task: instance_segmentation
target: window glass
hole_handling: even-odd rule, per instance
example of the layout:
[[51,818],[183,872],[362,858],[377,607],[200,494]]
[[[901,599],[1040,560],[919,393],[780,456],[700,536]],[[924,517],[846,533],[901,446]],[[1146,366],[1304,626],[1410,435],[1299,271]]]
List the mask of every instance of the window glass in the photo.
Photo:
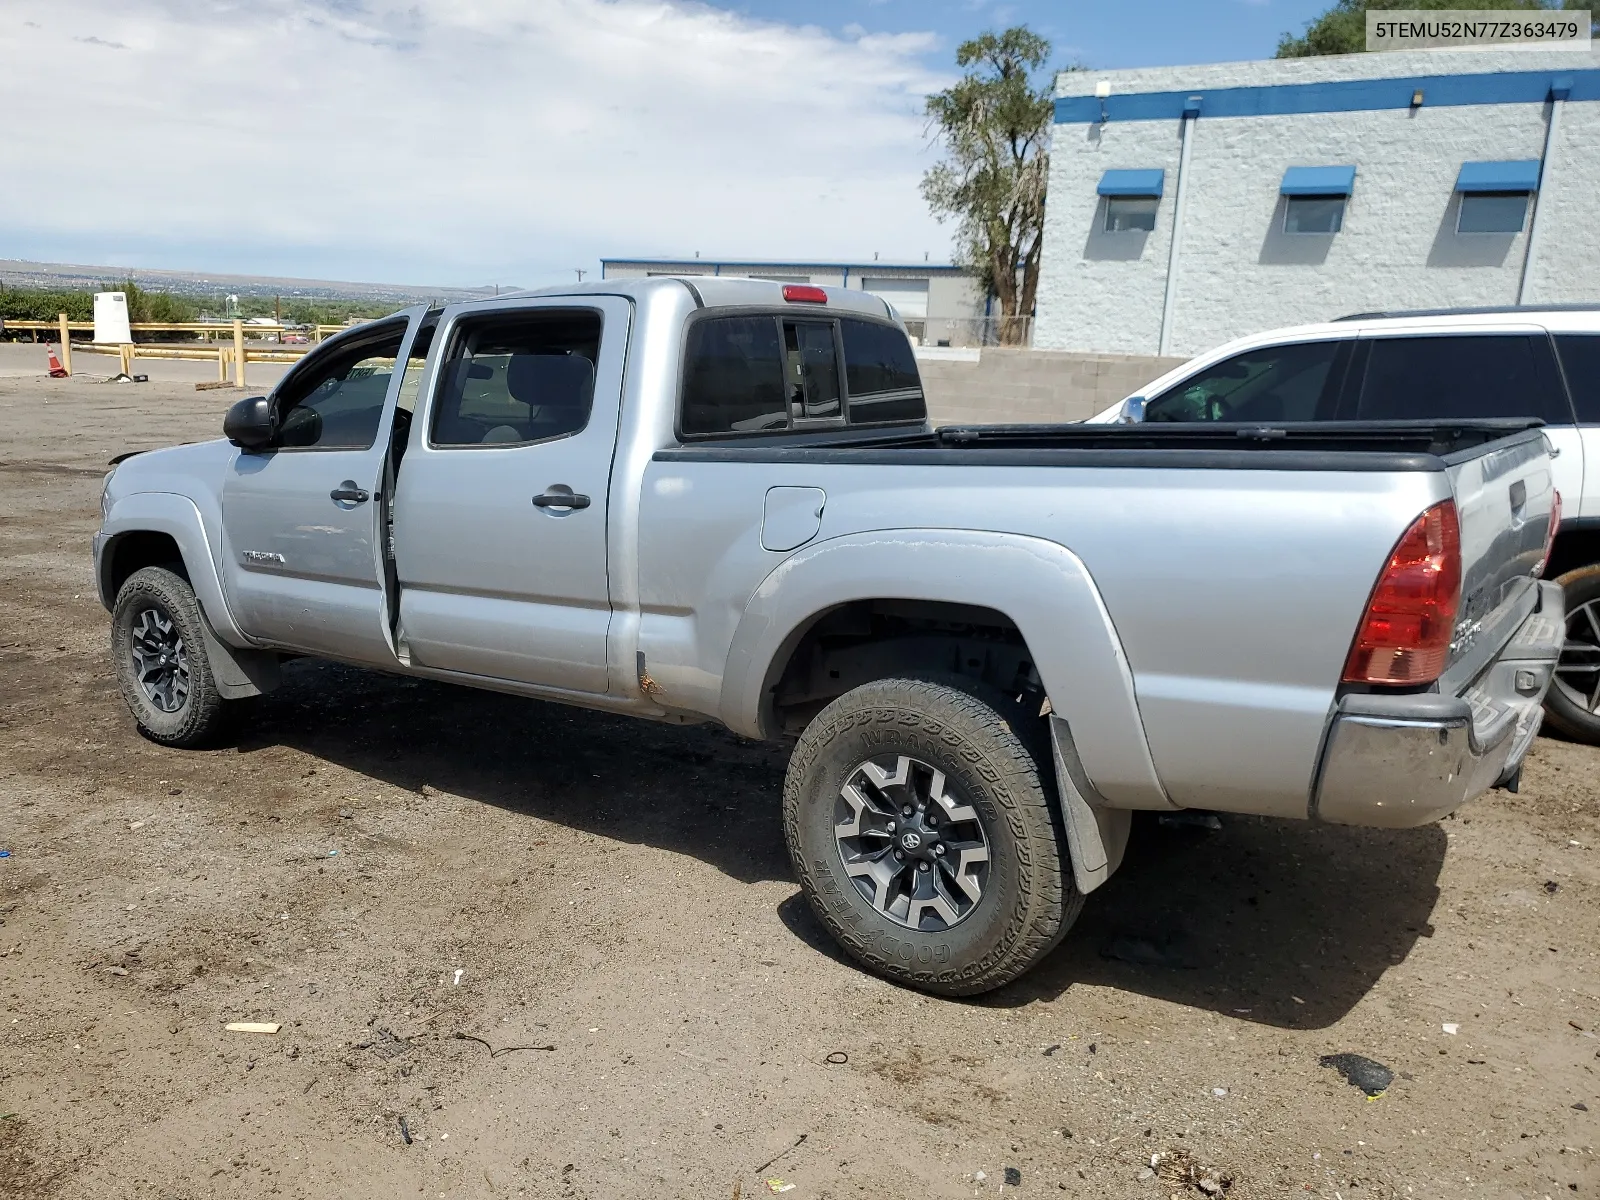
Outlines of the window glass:
[[449,357],[441,371],[433,415],[432,444],[451,447],[529,443],[572,435],[584,429],[591,413],[602,320],[594,311],[540,310],[488,315],[464,321],[458,326]]
[[722,434],[787,428],[789,420],[784,383],[784,360],[780,345],[778,320],[773,315],[705,318],[692,324],[687,338],[683,392],[682,431],[688,435]]
[[1266,347],[1247,351],[1205,369],[1148,402],[1145,413],[1146,422],[1226,421],[1261,422],[1305,421],[1331,418],[1336,384],[1329,373],[1342,342],[1318,341]]
[[421,377],[437,326],[434,322],[425,326],[418,332],[410,351],[397,399],[397,410],[410,414],[415,412]]
[[1331,234],[1341,231],[1345,197],[1290,196],[1286,198],[1284,229],[1285,233]]
[[804,322],[784,321],[786,379],[791,400],[791,416],[797,420],[833,419],[842,417],[839,373],[832,322]]
[[1480,335],[1372,339],[1355,417],[1359,419],[1448,419],[1532,417],[1556,421],[1565,405],[1552,392],[1552,383],[1534,356],[1534,339],[1524,335]]
[[1457,233],[1515,233],[1522,231],[1528,202],[1528,193],[1462,193],[1457,226]]
[[1578,335],[1558,334],[1555,339],[1578,421],[1582,423],[1600,423],[1600,334]]
[[1159,198],[1153,197],[1108,197],[1106,201],[1104,232],[1145,231],[1154,231]]
[[907,336],[896,327],[858,319],[845,318],[840,321],[845,360],[850,422],[855,423],[926,419],[926,406],[915,358]]
[[305,361],[305,368],[288,377],[278,395],[279,444],[287,448],[369,449],[376,437],[385,399],[406,325],[399,321],[364,335],[352,344],[330,347]]

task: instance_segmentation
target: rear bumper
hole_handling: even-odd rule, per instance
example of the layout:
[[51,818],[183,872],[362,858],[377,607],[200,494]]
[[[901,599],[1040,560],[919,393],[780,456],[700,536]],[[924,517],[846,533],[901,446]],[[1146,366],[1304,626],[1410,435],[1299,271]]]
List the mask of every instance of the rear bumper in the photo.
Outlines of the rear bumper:
[[1542,704],[1564,641],[1563,597],[1559,584],[1540,583],[1540,602],[1500,653],[1459,697],[1429,693],[1406,695],[1348,695],[1341,700],[1328,734],[1311,806],[1313,817],[1330,823],[1402,829],[1434,821],[1516,774],[1542,721]]

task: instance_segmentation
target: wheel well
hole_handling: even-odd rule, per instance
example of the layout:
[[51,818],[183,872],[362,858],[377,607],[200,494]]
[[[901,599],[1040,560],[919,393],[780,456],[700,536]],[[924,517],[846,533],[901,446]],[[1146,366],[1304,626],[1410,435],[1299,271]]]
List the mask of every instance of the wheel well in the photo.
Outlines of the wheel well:
[[851,602],[826,611],[795,632],[785,654],[781,651],[767,690],[771,728],[790,733],[799,732],[831,700],[867,682],[907,674],[953,674],[978,679],[1008,694],[1042,702],[1045,693],[1028,647],[1017,625],[1003,613],[982,607],[932,601],[877,599]]
[[1585,529],[1560,530],[1557,536],[1550,561],[1544,574],[1545,579],[1554,579],[1574,569],[1600,562],[1600,529]]
[[162,566],[171,568],[188,582],[188,577],[180,549],[175,539],[168,534],[150,531],[136,531],[121,535],[111,549],[108,577],[109,599],[113,603],[122,586],[133,573],[148,566]]

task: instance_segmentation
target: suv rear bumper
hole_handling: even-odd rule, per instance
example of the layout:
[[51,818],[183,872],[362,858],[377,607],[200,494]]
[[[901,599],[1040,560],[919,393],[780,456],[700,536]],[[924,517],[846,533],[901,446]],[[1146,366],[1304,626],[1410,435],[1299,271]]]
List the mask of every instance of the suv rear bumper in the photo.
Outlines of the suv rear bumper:
[[1542,722],[1542,704],[1564,641],[1563,595],[1559,585],[1543,581],[1538,604],[1496,658],[1459,697],[1429,693],[1402,695],[1346,695],[1340,702],[1328,734],[1310,815],[1325,822],[1384,828],[1408,828],[1436,820],[1516,774]]

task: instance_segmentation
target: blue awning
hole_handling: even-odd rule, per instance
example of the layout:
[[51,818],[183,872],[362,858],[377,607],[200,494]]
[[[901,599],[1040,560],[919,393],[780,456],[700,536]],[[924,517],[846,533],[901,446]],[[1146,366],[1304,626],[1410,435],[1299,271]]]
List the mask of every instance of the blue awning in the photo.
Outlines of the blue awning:
[[1456,191],[1469,193],[1486,192],[1528,193],[1538,190],[1541,171],[1540,159],[1526,160],[1466,162],[1462,165],[1456,184]]
[[1352,193],[1357,167],[1351,166],[1291,167],[1285,171],[1280,190],[1282,194],[1293,196],[1348,196]]
[[1098,194],[1103,196],[1126,197],[1161,197],[1164,187],[1164,169],[1112,169],[1104,172],[1098,186]]

